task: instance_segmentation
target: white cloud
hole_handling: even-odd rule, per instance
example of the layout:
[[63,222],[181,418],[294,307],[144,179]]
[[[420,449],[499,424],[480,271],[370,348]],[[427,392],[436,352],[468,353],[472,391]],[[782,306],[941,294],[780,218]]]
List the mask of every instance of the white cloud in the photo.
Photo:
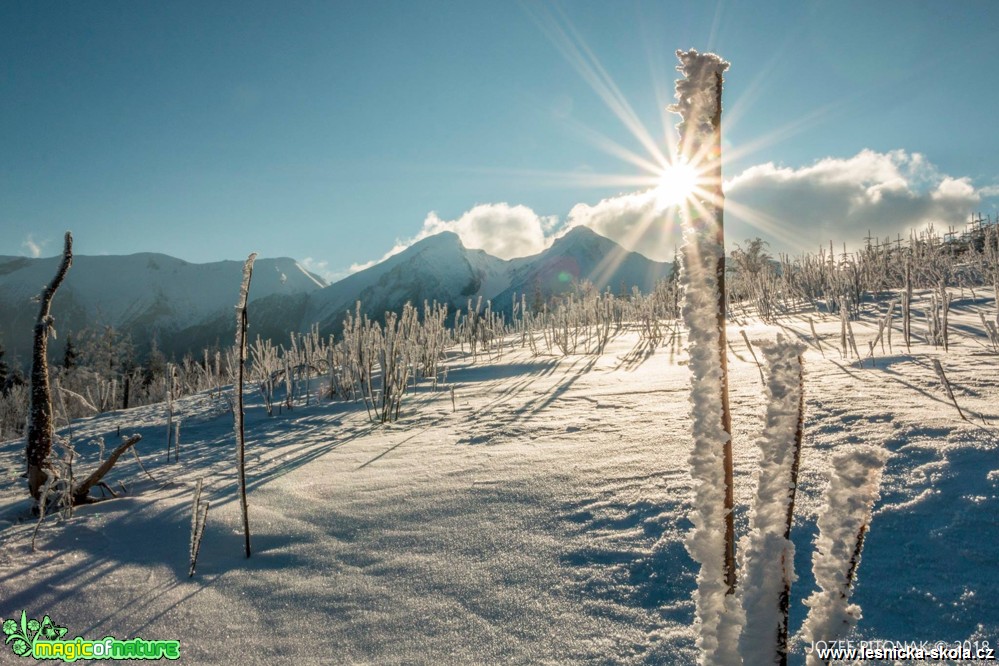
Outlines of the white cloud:
[[[886,153],[865,150],[850,158],[825,158],[808,167],[792,168],[767,163],[751,167],[726,182],[725,225],[729,247],[758,235],[768,241],[774,251],[812,251],[832,240],[840,247],[844,242],[850,247],[861,245],[869,230],[878,237],[907,236],[910,229],[921,230],[932,222],[937,229],[963,226],[982,197],[999,193],[999,187],[976,189],[968,178],[957,178],[942,174],[923,155],[899,150]],[[579,204],[570,211],[566,227],[583,225],[653,259],[664,261],[673,257],[673,250],[682,240],[675,209],[659,210],[653,190],[608,198],[594,205]]]
[[455,232],[460,238],[464,246],[471,249],[481,249],[494,256],[506,259],[536,254],[544,250],[551,243],[551,233],[558,223],[558,218],[554,216],[548,217],[539,216],[531,209],[522,205],[511,206],[506,203],[477,205],[455,220],[443,220],[432,210],[425,219],[421,231],[414,237],[406,241],[397,241],[393,248],[379,259],[351,265],[347,272],[354,273],[367,269],[403,251],[420,240],[445,231]]
[[[813,251],[832,240],[839,246],[859,247],[869,230],[878,237],[907,236],[910,229],[923,230],[930,222],[939,230],[965,224],[984,197],[999,196],[999,185],[976,188],[970,179],[943,174],[921,154],[899,150],[886,153],[865,150],[850,158],[824,158],[809,166],[795,168],[766,163],[751,167],[726,182],[725,225],[729,248],[757,235],[770,243],[772,251]],[[428,214],[419,233],[410,240],[400,241],[380,259],[350,266],[351,274],[380,262],[424,238],[447,230],[458,234],[466,247],[480,249],[504,259],[540,253],[558,236],[575,226],[586,226],[632,250],[658,261],[670,261],[682,240],[676,208],[662,208],[653,189],[604,199],[595,204],[579,203],[570,210],[563,224],[556,216],[542,216],[526,206],[503,203],[477,205],[455,220],[442,220],[434,211]]]
[[47,242],[45,241],[36,242],[33,238],[31,234],[28,234],[23,242],[22,241],[21,247],[26,250],[29,255],[34,258],[40,257],[43,249]]
[[449,221],[441,220],[435,212],[430,212],[424,222],[423,229],[416,240],[445,231],[451,231],[459,235],[464,245],[469,248],[481,249],[492,255],[505,259],[532,255],[541,252],[549,244],[548,233],[557,222],[557,218],[540,216],[531,209],[522,205],[511,206],[506,203],[476,205],[456,220]]
[[850,158],[825,158],[810,166],[795,169],[767,163],[752,167],[731,179],[726,186],[726,221],[728,237],[736,241],[757,236],[769,241],[775,249],[812,251],[832,240],[839,246],[844,242],[850,247],[857,247],[870,230],[875,236],[894,238],[898,233],[906,238],[910,229],[922,229],[932,222],[938,230],[950,225],[963,226],[982,196],[968,178],[957,178],[941,174],[923,155],[898,150],[886,154],[865,150]]

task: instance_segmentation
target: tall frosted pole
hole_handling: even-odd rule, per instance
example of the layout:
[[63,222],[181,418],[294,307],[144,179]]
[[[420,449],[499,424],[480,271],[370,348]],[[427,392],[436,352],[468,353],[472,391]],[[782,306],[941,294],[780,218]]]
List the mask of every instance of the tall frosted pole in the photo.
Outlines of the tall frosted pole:
[[687,539],[687,549],[700,565],[696,598],[702,664],[740,664],[737,649],[743,614],[736,594],[732,434],[727,366],[725,270],[721,160],[721,98],[724,73],[730,65],[715,54],[677,51],[682,77],[676,83],[676,103],[671,109],[683,117],[678,126],[680,155],[701,175],[697,195],[682,207],[684,234],[682,282],[684,286],[683,319],[688,331],[688,350],[690,358],[693,448],[690,459],[695,497],[691,517],[694,527]]

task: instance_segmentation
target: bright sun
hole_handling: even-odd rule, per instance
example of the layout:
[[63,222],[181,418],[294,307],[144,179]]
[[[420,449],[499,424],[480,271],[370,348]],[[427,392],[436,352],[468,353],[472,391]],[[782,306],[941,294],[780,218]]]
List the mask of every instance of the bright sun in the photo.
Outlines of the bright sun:
[[659,183],[656,189],[658,205],[663,208],[680,204],[691,196],[698,183],[698,174],[695,168],[685,161],[678,161],[664,169],[659,178]]

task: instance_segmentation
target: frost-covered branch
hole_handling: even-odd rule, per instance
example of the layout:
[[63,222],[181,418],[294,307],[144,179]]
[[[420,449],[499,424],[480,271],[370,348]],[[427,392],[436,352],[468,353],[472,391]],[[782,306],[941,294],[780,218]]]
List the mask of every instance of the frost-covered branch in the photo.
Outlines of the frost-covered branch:
[[761,346],[767,367],[767,407],[763,432],[757,442],[761,452],[760,469],[755,508],[750,520],[750,535],[743,540],[745,566],[742,581],[742,592],[746,621],[740,644],[743,659],[747,664],[786,663],[790,588],[796,577],[793,570],[794,548],[790,535],[803,430],[802,355],[806,347],[778,335],[776,342]]
[[[810,609],[802,630],[802,637],[807,642],[836,640],[844,637],[861,617],[860,607],[850,602],[864,538],[870,523],[873,505],[879,494],[880,481],[887,453],[884,449],[874,446],[861,446],[834,456],[830,481],[826,496],[825,507],[818,519],[819,532],[816,542],[812,567],[819,589],[804,602]],[[808,664],[812,666],[822,663],[814,652],[808,656]]]
[[244,537],[245,554],[248,559],[251,555],[250,534],[248,520],[248,512],[246,491],[243,392],[244,368],[247,348],[246,335],[248,321],[246,308],[254,260],[258,254],[252,252],[244,264],[239,300],[237,305],[236,348],[238,357],[237,378],[234,387],[234,429],[237,445],[237,466],[239,493]]

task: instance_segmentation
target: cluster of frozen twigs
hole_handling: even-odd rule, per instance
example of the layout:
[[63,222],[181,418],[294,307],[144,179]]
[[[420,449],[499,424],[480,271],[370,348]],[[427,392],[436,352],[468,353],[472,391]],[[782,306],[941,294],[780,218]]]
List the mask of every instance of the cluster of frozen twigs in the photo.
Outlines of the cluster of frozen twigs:
[[[914,291],[928,291],[938,301],[925,308],[934,312],[944,307],[948,289],[968,290],[974,298],[976,287],[989,286],[999,291],[999,224],[978,218],[973,220],[966,232],[959,236],[955,232],[941,236],[931,227],[920,233],[912,233],[907,241],[867,238],[864,248],[856,252],[835,252],[833,246],[796,257],[782,254],[775,260],[766,253],[763,242],[756,238],[745,248],[739,248],[732,253],[735,270],[731,271],[730,304],[754,313],[765,321],[806,309],[829,313],[845,310],[852,319],[859,317],[863,304],[892,296],[899,300],[907,318]],[[944,345],[942,338],[935,337],[934,344]],[[944,330],[938,325],[937,334]]]
[[[530,308],[524,296],[513,299],[509,312],[497,312],[490,301],[468,299],[467,307],[450,314],[444,304],[424,302],[421,310],[407,303],[401,313],[386,312],[381,322],[364,314],[360,303],[346,313],[341,337],[323,336],[315,326],[308,334],[290,334],[290,345],[278,345],[258,337],[249,348],[249,381],[260,388],[268,414],[291,409],[303,399],[307,405],[313,394],[329,399],[363,402],[370,418],[384,423],[398,418],[404,396],[423,381],[435,391],[447,385],[447,361],[457,356],[475,361],[501,359],[505,347],[519,345],[537,355],[601,354],[609,340],[627,325],[639,326],[641,336],[656,345],[673,341],[677,335],[679,292],[676,280],[663,281],[652,294],[644,295],[635,289],[629,296],[619,297],[584,284],[572,292]],[[283,390],[283,400],[275,399]]]
[[[611,337],[627,326],[637,327],[642,338],[654,345],[674,343],[678,336],[680,290],[676,278],[661,281],[652,293],[644,294],[634,287],[629,295],[601,292],[585,281],[564,294],[528,303],[525,295],[515,296],[505,310],[480,297],[451,312],[439,302],[424,302],[421,309],[407,303],[401,312],[387,312],[378,320],[365,314],[361,302],[345,314],[340,336],[323,335],[315,324],[308,333],[290,332],[285,344],[259,337],[248,345],[247,383],[260,389],[269,415],[319,397],[363,402],[372,418],[383,422],[397,419],[405,393],[425,379],[435,391],[447,383],[447,358],[494,361],[502,357],[504,349],[518,344],[537,355],[601,354]],[[236,375],[238,360],[234,347],[205,349],[199,357],[187,356],[179,362],[168,362],[154,349],[146,366],[131,364],[109,352],[123,341],[110,329],[86,344],[71,363],[52,366],[57,416],[63,421],[141,405],[163,403],[174,429],[174,401],[198,393],[218,403],[220,409],[232,411],[229,389]],[[0,397],[0,436],[22,434],[27,415],[28,385],[14,383]]]
[[[504,346],[519,343],[537,355],[600,354],[611,337],[626,327],[637,327],[643,340],[655,345],[677,342],[683,288],[676,275],[660,282],[652,293],[599,291],[584,281],[567,293],[545,299],[517,296],[503,309],[481,297],[450,313],[444,305],[429,302],[375,319],[367,317],[360,305],[345,315],[342,335],[336,341],[315,327],[307,333],[290,333],[285,345],[261,337],[250,345],[249,380],[261,388],[269,412],[292,408],[298,399],[308,402],[314,393],[334,398],[363,401],[375,419],[390,420],[398,414],[404,393],[419,380],[428,379],[436,389],[442,380],[448,351],[470,357],[472,361],[502,357]],[[875,347],[901,342],[909,349],[916,338],[947,351],[951,341],[949,310],[958,290],[971,293],[983,286],[999,287],[998,226],[980,223],[963,243],[947,242],[929,231],[904,243],[879,243],[857,253],[837,255],[827,250],[793,259],[771,260],[758,240],[733,252],[727,274],[726,309],[767,320],[805,311],[833,314],[841,319],[840,354],[860,360],[874,355]],[[165,403],[200,392],[219,403],[219,409],[232,409],[225,388],[233,383],[237,359],[232,347],[205,349],[199,357],[187,356],[178,362],[168,362],[154,349],[144,366],[127,357],[129,343],[110,328],[78,339],[75,355],[51,366],[58,416],[63,421],[143,404]],[[22,434],[27,414],[28,388],[13,382],[0,395],[0,437]],[[878,309],[879,336],[861,350],[851,330],[862,309]],[[999,308],[980,317],[988,348],[999,353]],[[896,328],[903,339],[892,340]]]
[[[654,345],[671,344],[678,335],[680,293],[677,279],[661,280],[651,294],[643,294],[635,287],[628,296],[615,295],[608,291],[600,292],[585,283],[576,291],[542,305],[539,311],[531,313],[522,303],[519,310],[515,305],[513,333],[520,334],[523,345],[529,346],[534,355],[547,354],[561,355],[602,353],[610,339],[628,326],[637,328],[642,339]],[[523,313],[518,320],[517,312]]]

